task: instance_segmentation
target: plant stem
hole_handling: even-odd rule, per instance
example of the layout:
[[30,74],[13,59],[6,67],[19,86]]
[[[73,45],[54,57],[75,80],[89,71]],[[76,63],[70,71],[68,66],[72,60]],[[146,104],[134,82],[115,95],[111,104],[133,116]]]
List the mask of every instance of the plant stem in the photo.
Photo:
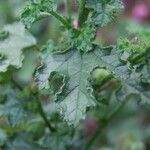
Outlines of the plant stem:
[[104,119],[102,123],[100,123],[98,127],[97,128],[97,129],[92,136],[87,142],[85,145],[83,150],[89,150],[92,145],[100,135],[102,132],[102,131],[110,122],[122,109],[128,101],[129,100],[126,100],[124,101],[114,110],[110,116],[108,116],[105,120]]
[[18,81],[17,83],[12,77],[11,80],[11,81],[15,86],[16,87],[20,90],[18,91],[23,91],[23,87],[19,84],[18,85]]
[[85,7],[86,1],[87,0],[80,0],[79,3],[79,17],[78,15],[79,26],[82,26],[83,24],[86,20],[89,12],[88,11]]
[[[45,122],[45,123],[51,132],[56,132],[56,129],[53,127],[52,126],[48,120],[42,107],[39,97],[38,93],[34,94],[36,93],[31,93],[32,96],[36,98],[37,102],[36,100],[38,108],[38,110],[40,115],[43,119]],[[12,78],[11,80],[12,82],[15,86],[16,87],[21,91],[23,91],[23,87],[17,82]]]
[[66,0],[66,7],[69,20],[71,20],[71,1],[70,0]]
[[53,16],[57,19],[68,29],[72,28],[71,27],[71,26],[65,18],[57,13],[52,11],[51,14]]
[[65,27],[65,28],[70,29],[71,27],[71,26],[65,17],[62,16],[57,13],[58,12],[51,11],[50,13],[42,12],[41,13],[41,17],[52,16],[54,17],[62,23]]
[[45,122],[45,123],[51,132],[56,132],[56,129],[53,127],[52,126],[49,121],[45,114],[44,110],[43,109],[38,95],[36,93],[35,97],[37,100],[37,102],[39,113]]

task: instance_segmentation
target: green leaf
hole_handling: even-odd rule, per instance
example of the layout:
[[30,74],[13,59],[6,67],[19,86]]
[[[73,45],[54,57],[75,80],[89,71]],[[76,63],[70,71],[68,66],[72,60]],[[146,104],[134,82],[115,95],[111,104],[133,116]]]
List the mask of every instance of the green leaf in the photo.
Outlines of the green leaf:
[[70,43],[72,47],[78,50],[86,53],[87,52],[92,50],[93,49],[93,45],[92,43],[95,37],[96,29],[93,27],[89,25],[85,25],[85,26],[78,30],[74,30],[74,28],[71,32],[70,37],[71,38]]
[[150,65],[149,63],[147,64],[141,65],[132,71],[132,72],[129,78],[125,80],[122,80],[122,85],[118,92],[116,94],[119,100],[125,100],[131,97],[131,98],[136,100],[140,105],[145,105],[150,106],[150,74]]
[[52,93],[52,95],[54,95],[53,99],[56,100],[57,100],[57,97],[62,93],[66,83],[66,77],[63,75],[58,73],[58,72],[55,72],[51,73],[51,75],[49,79],[50,90]]
[[2,103],[4,104],[0,104],[0,116],[4,116],[8,118],[9,123],[13,126],[14,126],[21,121],[27,117],[27,114],[23,107],[22,102],[17,95],[17,91],[14,90],[10,88],[11,87],[6,85],[4,86],[1,85],[0,87],[0,91],[3,91],[3,93],[0,93],[0,97],[2,97],[6,100]]
[[[148,60],[147,58],[144,66],[142,66],[141,71],[141,81],[144,83],[150,84],[150,60],[148,57]],[[143,64],[142,63],[142,65],[143,65]]]
[[[64,118],[69,124],[73,124],[76,126],[80,120],[84,118],[86,113],[86,108],[88,107],[95,106],[96,102],[96,97],[94,97],[92,88],[89,88],[89,79],[90,73],[94,68],[99,67],[101,68],[104,67],[111,71],[114,76],[117,80],[121,81],[122,86],[117,92],[117,98],[120,100],[126,100],[126,98],[132,95],[136,95],[138,94],[140,98],[141,104],[149,104],[150,95],[149,94],[150,89],[150,85],[144,86],[141,84],[139,76],[133,76],[134,69],[130,68],[126,63],[122,62],[120,58],[120,54],[116,50],[114,46],[114,48],[108,47],[109,48],[101,49],[97,48],[93,51],[86,53],[82,55],[79,51],[70,51],[63,54],[52,54],[49,50],[42,54],[42,65],[36,73],[36,80],[38,85],[40,89],[46,89],[50,88],[49,82],[49,78],[51,74],[55,71],[57,71],[66,76],[68,76],[68,80],[66,84],[62,94],[57,97],[56,103],[60,112],[64,117]],[[138,97],[134,97],[135,101]],[[138,72],[135,73],[138,74]]]
[[57,0],[28,0],[27,6],[24,9],[22,13],[21,19],[23,23],[24,23],[27,28],[30,28],[33,23],[41,17],[43,16],[43,13],[49,13],[55,11],[56,11],[57,7]]
[[[80,119],[82,119],[85,115],[86,107],[94,104],[93,103],[87,96],[85,92],[84,94],[84,90],[86,90],[86,80],[81,80],[87,76],[84,77],[83,72],[83,63],[79,52],[71,52],[64,55],[56,56],[51,55],[50,53],[46,53],[46,54],[43,58],[44,62],[44,66],[37,71],[36,75],[36,79],[38,84],[40,88],[49,88],[49,83],[48,79],[52,72],[56,71],[60,71],[65,72],[65,74],[71,76],[68,78],[70,78],[66,86],[67,86],[67,90],[62,100],[57,103],[61,112],[62,112],[66,120],[72,124],[73,124],[77,125]],[[84,74],[87,75],[87,70],[85,70]]]
[[63,53],[71,48],[70,44],[68,40],[69,39],[67,39],[65,37],[61,38],[58,42],[59,44],[54,43],[52,40],[48,40],[47,42],[42,48],[43,51],[48,48],[49,50],[50,48],[51,52],[56,53]]
[[5,39],[9,36],[9,32],[4,31],[0,31],[0,40],[4,40]]
[[99,25],[97,26],[103,27],[105,26],[116,17],[116,13],[119,9],[123,8],[123,6],[121,0],[87,0],[86,7],[92,9],[92,12],[89,19],[92,24]]
[[124,32],[127,34],[125,34],[120,36],[117,40],[117,45],[118,49],[122,51],[126,51],[130,53],[141,53],[143,52],[150,47],[150,31],[149,27],[145,25],[141,25],[137,23],[129,21],[128,21]]
[[36,142],[32,140],[30,134],[22,133],[18,133],[20,134],[16,134],[15,138],[10,139],[7,143],[6,146],[7,149],[16,150],[29,150],[27,149],[32,150],[45,150],[45,149],[41,147],[37,144],[36,143]]
[[38,51],[33,48],[29,48],[25,50],[24,53],[23,52],[25,58],[24,59],[22,67],[13,74],[13,75],[17,81],[22,81],[23,83],[27,83],[31,81],[36,67],[37,67],[37,63],[39,55]]
[[1,54],[0,63],[0,72],[6,72],[9,66],[12,66],[16,68],[20,68],[22,66],[22,62],[24,58],[23,54],[22,53],[22,49],[23,49],[36,44],[36,41],[34,37],[26,31],[23,25],[24,24],[18,23],[13,23],[15,24],[7,25],[3,28],[3,29],[4,32],[8,32],[10,34],[5,39],[1,40],[0,41],[0,56]]
[[79,51],[71,51],[67,52],[64,54],[52,54],[49,49],[42,54],[42,65],[38,70],[35,75],[36,81],[40,89],[46,89],[50,88],[49,82],[49,78],[51,74],[55,71],[57,71],[67,76],[68,76],[68,82],[67,82],[63,93],[61,97],[59,96],[57,101],[56,102],[59,109],[58,109],[64,117],[68,122],[69,124],[73,124],[76,126],[79,122],[80,120],[85,118],[86,112],[86,108],[95,105],[95,99],[92,95],[87,88],[88,84],[88,80],[90,73],[95,67],[103,67],[105,66],[117,76],[121,78],[127,78],[129,73],[129,72],[128,68],[121,63],[118,59],[118,55],[111,51],[112,48],[103,50],[98,48],[96,50],[82,55]]
[[61,150],[66,150],[66,147],[69,141],[69,136],[67,135],[60,135],[52,134],[50,137],[47,133],[47,135],[43,136],[44,137],[40,139],[39,143],[42,147],[46,149]]

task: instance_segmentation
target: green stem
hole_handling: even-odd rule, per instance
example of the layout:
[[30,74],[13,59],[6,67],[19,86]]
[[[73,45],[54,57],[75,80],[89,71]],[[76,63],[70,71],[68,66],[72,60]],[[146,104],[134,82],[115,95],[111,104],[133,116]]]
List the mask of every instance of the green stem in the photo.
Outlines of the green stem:
[[56,129],[53,127],[52,126],[49,121],[45,114],[44,110],[43,109],[38,95],[35,95],[35,97],[37,100],[37,102],[39,113],[45,122],[45,123],[51,132],[56,132]]
[[69,28],[70,30],[71,26],[66,19],[62,16],[55,12],[51,12],[50,14],[60,21],[68,30]]
[[71,27],[71,26],[65,17],[62,16],[57,13],[58,12],[51,11],[50,13],[42,12],[41,13],[41,17],[52,16],[56,18],[58,20],[68,29],[72,28]]
[[[46,116],[41,104],[39,97],[37,93],[36,94],[32,93],[32,96],[36,98],[37,102],[38,110],[40,115],[43,119],[45,122],[45,123],[51,132],[56,132],[56,129],[53,127],[52,126]],[[21,91],[23,91],[23,87],[17,82],[12,78],[11,80],[12,82],[15,86],[16,87]]]
[[79,17],[78,15],[79,26],[82,26],[83,24],[86,20],[89,12],[88,11],[85,7],[86,1],[87,0],[80,0],[79,3]]
[[106,119],[102,121],[98,121],[100,122],[98,127],[97,128],[97,129],[92,136],[87,142],[85,145],[85,146],[83,150],[89,150],[92,145],[101,134],[103,130],[110,122],[122,109],[128,101],[127,99],[126,101],[124,101],[113,111],[111,115],[106,118]]
[[19,91],[23,91],[23,87],[19,84],[18,85],[18,81],[17,83],[12,77],[11,79],[11,83],[12,81],[13,85],[19,89]]
[[71,8],[71,1],[70,0],[66,0],[66,7],[69,20],[71,20],[71,11],[72,13]]

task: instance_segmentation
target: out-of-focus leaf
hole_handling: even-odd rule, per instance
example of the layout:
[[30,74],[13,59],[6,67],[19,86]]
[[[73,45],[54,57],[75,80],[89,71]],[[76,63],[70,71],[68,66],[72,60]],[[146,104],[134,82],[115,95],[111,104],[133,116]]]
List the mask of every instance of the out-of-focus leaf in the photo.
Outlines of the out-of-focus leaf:
[[92,23],[93,24],[97,25],[101,27],[105,26],[111,21],[115,18],[116,14],[116,13],[119,9],[123,8],[123,6],[120,0],[87,0],[86,5],[86,7],[92,9],[92,14],[91,12],[90,18],[89,18]]
[[35,142],[31,139],[30,134],[20,133],[21,134],[17,134],[15,138],[11,140],[8,141],[6,145],[7,150],[8,149],[15,150],[47,150],[45,149],[41,147],[39,147],[41,146],[35,143],[37,142]]
[[[130,77],[126,80],[122,80],[122,85],[120,89],[117,93],[117,96],[119,100],[125,100],[129,98],[131,96],[136,97],[134,98],[139,104],[144,105],[150,105],[150,84],[145,80],[147,82],[143,83],[142,82],[141,77],[141,73],[135,72],[130,75]],[[149,76],[148,77],[149,79]]]
[[3,146],[7,140],[7,136],[5,132],[1,129],[0,130],[0,146]]
[[39,144],[46,149],[61,150],[66,150],[67,144],[69,144],[69,136],[65,135],[59,135],[59,136],[52,134],[52,136],[46,135],[39,141]]
[[24,24],[19,23],[15,23],[11,25],[6,25],[3,29],[3,31],[8,32],[8,36],[3,39],[0,40],[0,53],[1,57],[0,62],[0,72],[6,72],[9,66],[12,66],[16,68],[20,68],[22,66],[22,62],[24,58],[23,54],[22,53],[22,49],[29,47],[36,44],[36,41],[34,37],[26,31],[23,25]]
[[39,54],[38,51],[37,51],[34,49],[28,49],[24,51],[24,58],[25,56],[22,67],[13,74],[14,78],[18,80],[24,82],[22,83],[27,83],[31,81],[33,76],[33,74],[38,63],[38,58]]
[[120,36],[117,40],[117,46],[119,50],[123,51],[127,51],[127,52],[135,54],[136,53],[141,53],[146,51],[149,47],[150,49],[150,31],[149,26],[144,25],[140,25],[140,24],[134,22],[128,21],[127,27],[125,28],[125,32],[126,34]]
[[2,97],[3,96],[5,100],[3,104],[0,105],[0,116],[4,116],[8,118],[9,122],[12,126],[14,126],[18,123],[20,122],[27,117],[27,114],[23,107],[22,102],[17,95],[17,91],[14,90],[9,87],[11,86],[7,86],[8,85],[4,86],[0,86],[0,91],[4,91],[2,92],[0,92],[0,97]]

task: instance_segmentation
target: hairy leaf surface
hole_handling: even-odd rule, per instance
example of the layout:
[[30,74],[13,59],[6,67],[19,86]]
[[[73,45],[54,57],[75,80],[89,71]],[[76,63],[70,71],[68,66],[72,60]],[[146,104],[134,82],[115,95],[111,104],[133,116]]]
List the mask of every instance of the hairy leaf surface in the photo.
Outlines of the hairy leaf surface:
[[57,5],[56,7],[57,0],[29,0],[26,7],[25,7],[21,17],[22,18],[22,22],[24,23],[27,28],[30,28],[33,23],[38,19],[40,18],[38,17],[42,17],[43,14],[41,13],[49,13],[55,11],[56,11]]
[[80,51],[85,52],[85,53],[92,50],[93,49],[93,45],[92,43],[95,37],[95,32],[96,32],[95,28],[89,25],[86,25],[79,30],[81,31],[73,30],[71,31],[71,35],[70,39],[71,38],[70,42],[72,47],[79,50]]
[[[95,104],[94,98],[87,89],[88,83],[88,79],[91,71],[96,67],[106,67],[111,71],[117,76],[120,78],[126,79],[127,78],[130,71],[129,71],[127,67],[122,64],[118,59],[118,55],[110,51],[97,48],[96,50],[82,55],[79,51],[71,51],[64,54],[52,55],[49,49],[49,52],[45,51],[45,52],[42,56],[42,60],[43,64],[38,70],[35,76],[36,76],[36,80],[38,85],[40,89],[49,88],[49,78],[52,72],[57,71],[62,73],[69,77],[65,87],[62,95],[58,99],[56,103],[58,104],[59,110],[64,116],[65,120],[66,120],[71,124],[77,125],[79,121],[85,117],[86,109],[87,107],[94,106]],[[112,55],[109,54],[111,53]]]

